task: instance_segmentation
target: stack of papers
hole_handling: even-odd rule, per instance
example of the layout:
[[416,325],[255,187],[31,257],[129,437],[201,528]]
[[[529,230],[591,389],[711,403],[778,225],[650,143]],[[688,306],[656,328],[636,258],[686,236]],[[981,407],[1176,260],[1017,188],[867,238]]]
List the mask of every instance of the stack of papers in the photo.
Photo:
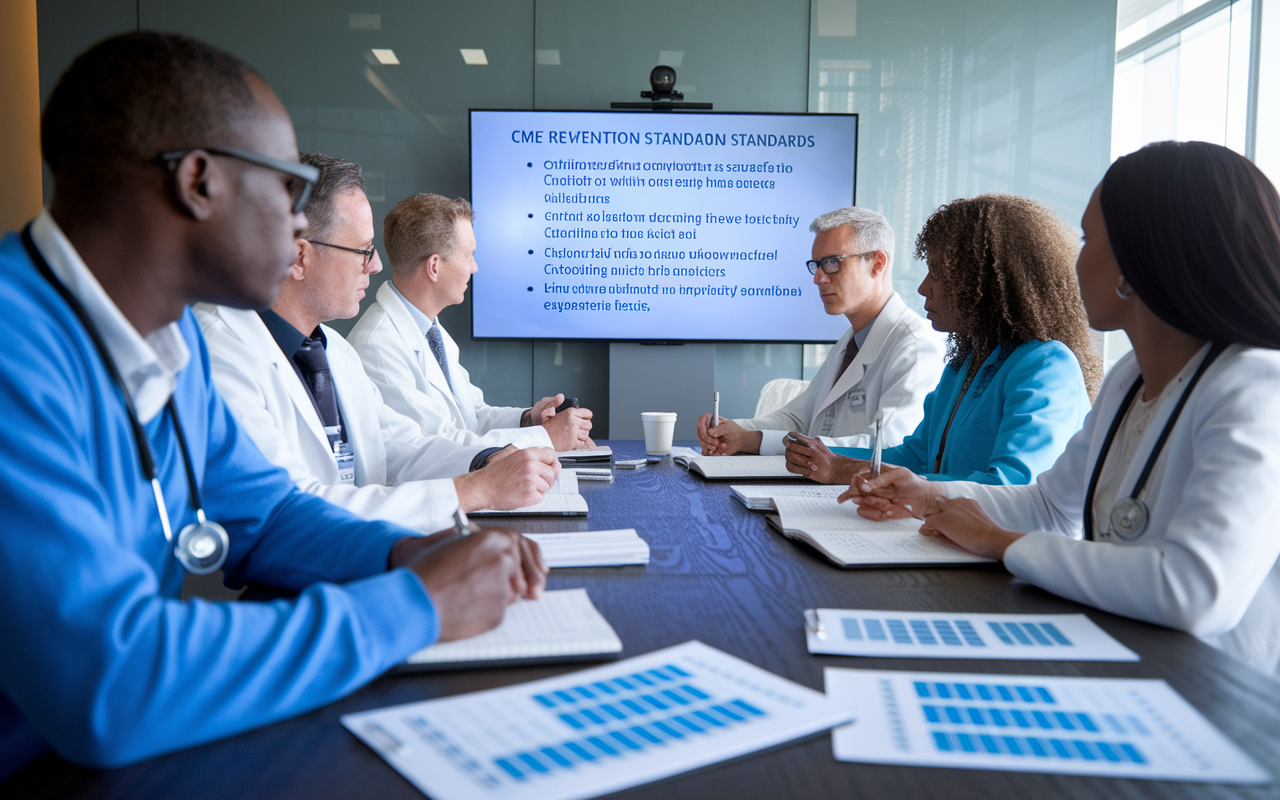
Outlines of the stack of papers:
[[616,633],[591,602],[585,589],[547,591],[536,601],[520,600],[508,608],[502,623],[495,629],[468,639],[434,645],[411,655],[401,670],[422,670],[489,666],[514,661],[538,663],[596,659],[621,652],[622,644]]
[[872,521],[859,516],[853,503],[839,504],[835,498],[776,496],[773,501],[779,513],[767,518],[770,525],[789,537],[808,543],[838,565],[845,567],[866,567],[962,564],[992,562],[987,558],[975,555],[941,539],[919,534],[921,521],[914,518]]
[[541,501],[537,505],[508,510],[485,509],[472,512],[469,516],[584,516],[588,513],[587,501],[579,492],[576,471],[571,469],[562,469],[559,477]]
[[342,716],[342,724],[433,800],[460,800],[483,797],[511,800],[579,800],[617,792],[825,731],[852,718],[852,713],[821,694],[696,641],[611,664],[533,682]]
[[609,445],[590,449],[584,449],[565,451],[557,451],[556,455],[562,465],[572,466],[578,464],[609,462],[612,457],[612,451]]
[[826,695],[856,715],[856,723],[833,731],[834,756],[849,762],[1243,784],[1267,784],[1271,777],[1162,680],[962,674],[825,669]]
[[573,533],[527,533],[525,537],[538,543],[547,567],[617,566],[648,563],[650,556],[649,546],[637,533],[635,529],[614,530]]
[[774,498],[779,497],[797,497],[836,498],[850,487],[843,485],[802,485],[798,486],[784,485],[760,485],[756,486],[742,485],[729,486],[733,497],[743,503],[748,510],[763,511],[777,511]]

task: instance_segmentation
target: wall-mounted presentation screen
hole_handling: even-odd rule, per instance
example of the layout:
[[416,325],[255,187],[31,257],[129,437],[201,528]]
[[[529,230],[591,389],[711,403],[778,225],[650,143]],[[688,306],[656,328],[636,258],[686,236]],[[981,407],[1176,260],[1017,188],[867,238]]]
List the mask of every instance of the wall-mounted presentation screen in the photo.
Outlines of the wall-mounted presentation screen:
[[625,341],[833,341],[849,326],[845,318],[827,316],[804,262],[811,257],[810,223],[819,214],[854,203],[857,115],[745,114],[662,112],[558,112],[472,110],[470,122],[472,198],[479,270],[473,279],[473,336],[479,338],[590,339]]

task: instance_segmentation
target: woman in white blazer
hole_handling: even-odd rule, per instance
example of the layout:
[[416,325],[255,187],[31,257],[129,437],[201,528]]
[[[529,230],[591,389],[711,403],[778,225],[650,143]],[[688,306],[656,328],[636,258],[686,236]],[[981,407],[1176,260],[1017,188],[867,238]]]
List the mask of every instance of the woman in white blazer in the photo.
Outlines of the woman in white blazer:
[[928,483],[896,467],[873,479],[863,472],[843,497],[855,499],[863,516],[874,519],[912,514],[923,517],[922,533],[945,538],[973,552],[1001,559],[1012,573],[1057,594],[1104,610],[1190,632],[1269,674],[1276,674],[1280,649],[1280,403],[1280,196],[1253,163],[1225,148],[1200,142],[1152,144],[1115,162],[1092,197],[1082,221],[1085,237],[1076,270],[1092,328],[1126,331],[1134,348],[1110,373],[1085,424],[1056,463],[1031,486],[986,486],[970,483]]

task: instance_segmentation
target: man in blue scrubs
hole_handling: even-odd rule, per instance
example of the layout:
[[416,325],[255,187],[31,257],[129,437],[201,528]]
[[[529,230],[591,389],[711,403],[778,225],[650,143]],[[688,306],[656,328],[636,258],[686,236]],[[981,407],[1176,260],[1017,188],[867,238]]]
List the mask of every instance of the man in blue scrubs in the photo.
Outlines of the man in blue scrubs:
[[[536,550],[510,531],[419,538],[392,524],[364,521],[296,488],[285,472],[270,465],[238,427],[212,385],[205,347],[187,305],[200,300],[248,308],[269,307],[290,265],[308,173],[299,167],[293,129],[286,111],[261,78],[236,57],[174,34],[131,33],[102,42],[75,61],[54,90],[42,119],[42,147],[56,184],[53,203],[22,236],[10,232],[0,246],[0,535],[0,781],[50,747],[69,760],[95,766],[116,766],[236,733],[331,703],[434,641],[471,636],[496,625],[515,596],[539,594],[546,571]],[[196,503],[230,535],[224,569],[230,583],[260,582],[300,592],[294,601],[272,603],[180,602],[183,568],[174,554],[180,531],[197,520]],[[156,484],[145,471],[145,451],[154,455]]]

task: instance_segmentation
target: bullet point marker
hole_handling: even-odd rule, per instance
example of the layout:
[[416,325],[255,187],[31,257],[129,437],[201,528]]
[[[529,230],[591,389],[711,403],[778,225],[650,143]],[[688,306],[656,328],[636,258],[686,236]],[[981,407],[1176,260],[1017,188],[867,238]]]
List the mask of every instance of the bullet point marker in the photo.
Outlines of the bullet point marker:
[[533,167],[532,162],[528,162],[527,165],[527,167]]
[[527,287],[527,291],[531,292],[533,291],[533,287],[532,286],[528,286],[530,287]]
[[531,248],[529,251],[528,249],[528,254],[532,255],[534,251]]
[[531,213],[529,213],[528,216],[529,218],[533,218],[533,214]]

